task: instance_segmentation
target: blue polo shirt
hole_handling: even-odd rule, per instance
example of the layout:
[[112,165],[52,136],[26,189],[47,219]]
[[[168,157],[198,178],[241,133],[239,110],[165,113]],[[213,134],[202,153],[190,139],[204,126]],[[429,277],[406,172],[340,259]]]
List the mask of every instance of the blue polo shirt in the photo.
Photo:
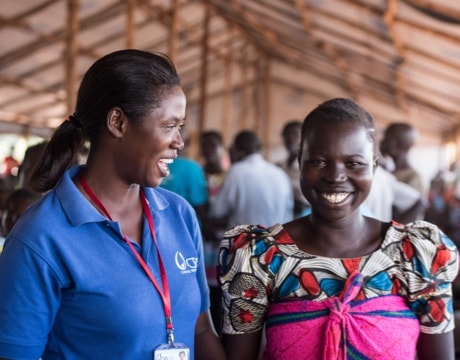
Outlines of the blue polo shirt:
[[[76,167],[67,171],[57,187],[24,214],[7,238],[0,260],[0,357],[19,359],[37,359],[41,356],[45,359],[152,359],[153,350],[159,345],[166,342],[165,319],[162,302],[158,293],[129,248],[123,241],[118,223],[107,220],[89,203],[71,181],[80,169]],[[174,193],[157,187],[144,189],[154,221],[159,249],[165,266],[171,292],[173,321],[176,341],[184,343],[190,348],[193,357],[195,323],[198,315],[209,307],[209,297],[204,268],[200,230],[194,211],[186,201]],[[136,248],[148,264],[157,280],[161,283],[157,255],[147,222],[144,221],[143,246]]]

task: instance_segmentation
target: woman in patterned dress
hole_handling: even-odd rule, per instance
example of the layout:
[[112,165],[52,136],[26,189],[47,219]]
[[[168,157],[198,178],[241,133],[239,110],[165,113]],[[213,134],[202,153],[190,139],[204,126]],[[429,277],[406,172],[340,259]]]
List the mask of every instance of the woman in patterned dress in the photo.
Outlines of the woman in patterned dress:
[[361,107],[349,99],[336,98],[325,102],[308,114],[303,123],[301,148],[299,152],[301,190],[313,209],[311,214],[287,223],[270,226],[242,225],[229,230],[222,241],[219,253],[219,279],[223,294],[223,341],[229,360],[257,359],[260,353],[263,359],[429,359],[454,359],[452,299],[451,283],[458,273],[458,252],[453,243],[434,224],[419,221],[405,225],[396,222],[384,223],[361,214],[360,207],[370,190],[377,159],[375,129],[372,117]]

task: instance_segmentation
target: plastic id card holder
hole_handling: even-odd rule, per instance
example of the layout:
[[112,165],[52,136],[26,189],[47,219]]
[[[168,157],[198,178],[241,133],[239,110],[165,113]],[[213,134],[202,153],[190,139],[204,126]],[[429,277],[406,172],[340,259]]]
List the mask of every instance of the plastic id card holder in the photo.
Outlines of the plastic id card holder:
[[174,343],[173,345],[165,344],[160,345],[159,347],[154,350],[154,355],[153,360],[190,360],[190,350],[185,344],[179,343]]

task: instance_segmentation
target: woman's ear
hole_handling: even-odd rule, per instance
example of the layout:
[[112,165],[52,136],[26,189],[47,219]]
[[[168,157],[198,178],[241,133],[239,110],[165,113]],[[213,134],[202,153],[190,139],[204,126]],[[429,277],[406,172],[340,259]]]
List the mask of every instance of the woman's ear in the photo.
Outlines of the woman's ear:
[[125,126],[126,118],[124,115],[123,111],[119,108],[113,108],[108,111],[107,115],[106,124],[109,131],[113,136],[117,137],[117,138],[122,136]]

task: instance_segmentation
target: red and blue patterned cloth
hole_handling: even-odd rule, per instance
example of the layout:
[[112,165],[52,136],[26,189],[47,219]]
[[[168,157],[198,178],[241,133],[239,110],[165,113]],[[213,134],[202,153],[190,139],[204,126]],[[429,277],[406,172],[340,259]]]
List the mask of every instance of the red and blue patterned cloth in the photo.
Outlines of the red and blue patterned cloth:
[[458,274],[458,252],[454,244],[433,224],[421,220],[408,225],[391,223],[379,248],[370,254],[357,258],[330,258],[308,254],[300,250],[280,224],[269,228],[247,225],[235,227],[226,233],[219,252],[219,280],[223,290],[224,323],[223,332],[230,334],[242,334],[258,331],[265,327],[267,342],[264,359],[375,359],[414,358],[418,332],[433,334],[448,332],[454,328],[451,283]]

